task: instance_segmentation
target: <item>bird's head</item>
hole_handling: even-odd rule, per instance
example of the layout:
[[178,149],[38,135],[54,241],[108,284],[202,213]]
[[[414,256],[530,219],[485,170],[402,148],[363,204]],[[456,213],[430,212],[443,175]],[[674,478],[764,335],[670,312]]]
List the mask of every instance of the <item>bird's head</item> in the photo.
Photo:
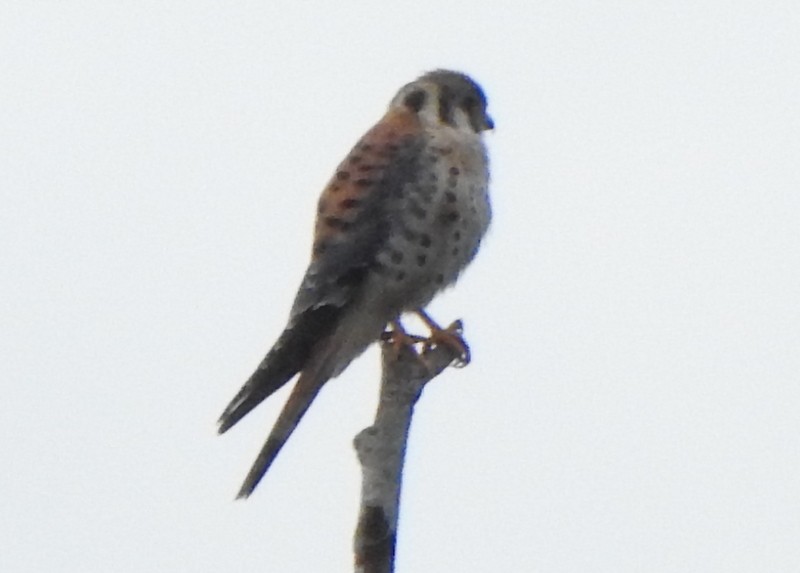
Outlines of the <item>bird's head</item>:
[[466,74],[447,70],[436,70],[427,73],[400,89],[391,102],[390,107],[402,107],[416,113],[424,124],[432,126],[444,124],[460,130],[466,130],[477,134],[494,128],[494,124],[487,112],[487,100],[481,87]]

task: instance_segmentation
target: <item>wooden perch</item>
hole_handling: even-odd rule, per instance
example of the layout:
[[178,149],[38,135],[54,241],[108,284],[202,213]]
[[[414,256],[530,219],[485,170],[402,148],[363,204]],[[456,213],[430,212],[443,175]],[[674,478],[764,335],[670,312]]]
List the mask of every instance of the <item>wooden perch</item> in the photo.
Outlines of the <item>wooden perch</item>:
[[[390,343],[385,343],[382,352],[382,377],[379,403],[374,423],[356,436],[354,443],[362,469],[361,505],[354,543],[356,573],[391,573],[394,569],[394,561],[402,472],[407,441],[414,406],[426,384],[441,373],[449,365],[463,357],[456,348],[443,345],[426,350],[420,355],[410,346],[395,347]],[[454,323],[448,330],[460,334],[460,323]]]

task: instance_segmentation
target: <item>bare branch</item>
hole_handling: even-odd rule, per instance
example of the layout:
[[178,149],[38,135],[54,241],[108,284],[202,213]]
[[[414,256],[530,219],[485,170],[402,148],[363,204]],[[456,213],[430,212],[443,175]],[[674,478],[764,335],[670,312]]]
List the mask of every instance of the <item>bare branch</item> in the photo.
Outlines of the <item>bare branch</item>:
[[[412,347],[404,346],[398,349],[387,342],[382,351],[383,370],[379,403],[374,423],[356,436],[354,443],[362,469],[362,487],[360,512],[355,537],[355,573],[391,573],[394,569],[394,561],[402,472],[407,441],[414,405],[421,395],[424,386],[452,363],[462,357],[457,349],[443,345],[427,350],[420,355]],[[449,328],[460,333],[460,323]]]

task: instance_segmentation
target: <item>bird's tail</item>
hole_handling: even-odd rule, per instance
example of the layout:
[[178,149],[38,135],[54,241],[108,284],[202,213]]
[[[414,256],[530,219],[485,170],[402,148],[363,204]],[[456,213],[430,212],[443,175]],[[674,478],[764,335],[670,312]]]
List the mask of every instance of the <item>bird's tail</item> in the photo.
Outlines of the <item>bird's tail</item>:
[[297,367],[285,369],[277,372],[270,366],[269,357],[264,362],[268,367],[260,367],[256,371],[228,405],[218,421],[218,433],[222,434],[227,431],[264,400],[279,389],[295,375],[298,370]]
[[338,348],[334,347],[330,339],[318,348],[307,367],[303,369],[287,401],[240,489],[237,498],[246,498],[250,496],[269,468],[279,452],[292,433],[322,387],[333,375],[336,364],[334,363]]
[[325,337],[333,327],[336,309],[328,306],[318,308],[301,314],[292,320],[256,370],[225,409],[218,422],[218,433],[223,434],[264,400],[280,388],[306,366],[319,340]]

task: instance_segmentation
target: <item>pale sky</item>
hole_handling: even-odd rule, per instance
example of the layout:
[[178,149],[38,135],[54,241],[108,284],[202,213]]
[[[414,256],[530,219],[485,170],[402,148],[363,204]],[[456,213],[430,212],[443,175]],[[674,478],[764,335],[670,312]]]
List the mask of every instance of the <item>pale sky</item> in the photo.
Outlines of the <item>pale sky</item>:
[[378,354],[374,347],[324,390],[255,494],[247,503],[232,500],[287,394],[282,390],[223,438],[215,434],[215,420],[280,332],[307,262],[317,194],[351,145],[382,113],[396,89],[426,70],[443,67],[466,71],[483,85],[498,129],[487,137],[493,166],[494,222],[483,249],[460,283],[429,308],[443,324],[462,317],[474,357],[468,369],[447,371],[427,388],[416,410],[407,459],[398,541],[398,573],[515,571],[543,573],[696,572],[800,572],[800,4],[791,0],[723,2],[671,1],[380,2],[194,2],[4,2],[0,8],[0,347],[5,383],[0,409],[0,570],[4,572],[350,572],[360,476],[351,440],[372,418],[378,389]]

